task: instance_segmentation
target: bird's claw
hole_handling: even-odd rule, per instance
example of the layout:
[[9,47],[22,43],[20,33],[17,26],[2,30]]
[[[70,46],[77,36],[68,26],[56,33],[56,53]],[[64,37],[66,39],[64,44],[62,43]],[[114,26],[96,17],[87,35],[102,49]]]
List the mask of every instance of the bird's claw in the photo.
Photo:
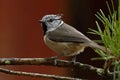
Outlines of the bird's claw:
[[57,62],[58,56],[55,56],[53,57],[50,58],[54,61],[54,65],[57,65]]

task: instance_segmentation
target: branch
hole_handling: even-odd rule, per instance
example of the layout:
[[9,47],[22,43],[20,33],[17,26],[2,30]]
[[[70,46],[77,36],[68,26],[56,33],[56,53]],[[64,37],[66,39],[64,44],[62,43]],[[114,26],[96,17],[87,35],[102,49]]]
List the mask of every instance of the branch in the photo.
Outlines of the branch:
[[67,77],[66,77],[54,75],[43,74],[37,73],[25,72],[21,71],[23,72],[19,71],[15,71],[6,69],[0,68],[0,72],[2,72],[8,74],[18,75],[27,76],[36,77],[40,77],[52,79],[59,80],[84,80],[82,79],[75,78]]
[[70,61],[62,60],[58,60],[57,58],[56,63],[57,63],[55,66],[55,62],[54,59],[48,58],[0,58],[0,65],[47,65],[51,66],[64,67],[74,68],[78,70],[80,72],[81,71],[85,72],[85,71],[89,73],[90,72],[91,74],[91,72],[96,74],[98,76],[103,77],[103,76],[110,79],[111,77],[111,80],[113,76],[112,73],[108,73],[106,74],[102,73],[105,71],[101,68],[98,68],[87,64],[83,64],[79,62],[76,62],[74,63]]

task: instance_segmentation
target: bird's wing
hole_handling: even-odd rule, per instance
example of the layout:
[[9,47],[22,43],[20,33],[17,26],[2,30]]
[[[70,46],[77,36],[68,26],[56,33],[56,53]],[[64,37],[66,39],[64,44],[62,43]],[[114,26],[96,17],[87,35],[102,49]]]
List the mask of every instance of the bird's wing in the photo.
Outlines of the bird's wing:
[[82,43],[87,43],[92,41],[80,32],[78,31],[74,28],[69,25],[68,25],[64,23],[64,24],[55,30],[51,32],[50,31],[47,35],[50,40],[58,42],[69,42]]

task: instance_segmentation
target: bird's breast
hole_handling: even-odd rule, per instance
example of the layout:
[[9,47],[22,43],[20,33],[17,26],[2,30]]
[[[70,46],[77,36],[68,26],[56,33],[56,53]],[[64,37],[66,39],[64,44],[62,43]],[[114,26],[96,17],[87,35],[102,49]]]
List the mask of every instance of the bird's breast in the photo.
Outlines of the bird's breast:
[[80,46],[80,44],[79,43],[65,42],[56,42],[51,40],[46,36],[44,36],[44,41],[47,46],[55,52],[59,54],[60,55],[67,56],[71,56],[76,55],[83,51],[84,50],[84,46]]

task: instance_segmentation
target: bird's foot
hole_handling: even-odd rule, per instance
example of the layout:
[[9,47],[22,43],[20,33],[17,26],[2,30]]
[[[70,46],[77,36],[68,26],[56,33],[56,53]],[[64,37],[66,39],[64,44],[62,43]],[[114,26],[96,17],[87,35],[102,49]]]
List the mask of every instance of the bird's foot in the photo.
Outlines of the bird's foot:
[[57,65],[58,56],[54,56],[49,59],[52,59],[54,61],[54,65]]
[[77,56],[76,55],[72,57],[71,61],[73,64],[74,66],[76,63],[76,58]]

